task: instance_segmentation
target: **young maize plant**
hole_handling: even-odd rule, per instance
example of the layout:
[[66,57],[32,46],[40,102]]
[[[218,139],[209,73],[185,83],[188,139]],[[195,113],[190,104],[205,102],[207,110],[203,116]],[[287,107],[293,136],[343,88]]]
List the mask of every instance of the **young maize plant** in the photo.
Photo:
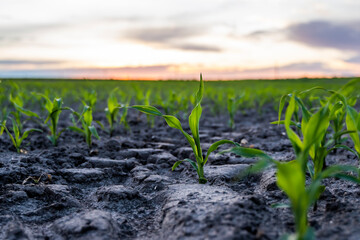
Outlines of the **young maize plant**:
[[210,109],[211,113],[215,116],[219,115],[222,111],[223,108],[224,98],[225,93],[221,91],[217,91],[219,92],[212,92],[212,96],[210,96],[211,102]]
[[[60,130],[62,131],[57,132],[58,123],[60,114],[64,110],[69,110],[73,111],[71,108],[67,107],[62,107],[63,102],[62,98],[55,98],[52,102],[46,95],[42,94],[37,94],[39,93],[35,94],[41,97],[45,100],[45,108],[47,112],[47,116],[44,122],[49,127],[50,131],[50,135],[47,136],[51,143],[55,146],[57,145],[58,141],[57,141],[63,131],[67,130],[65,129]],[[48,124],[48,123],[50,119],[50,124]]]
[[6,124],[9,113],[6,107],[4,107],[1,112],[0,123],[0,136],[2,135],[4,131],[4,127],[2,127],[6,125]]
[[91,92],[87,91],[83,91],[82,94],[83,98],[82,102],[84,105],[88,105],[89,106],[94,110],[97,100],[97,92],[94,90],[90,91]]
[[21,119],[21,114],[23,114],[31,118],[32,117],[34,117],[40,119],[39,115],[36,113],[24,108],[24,101],[22,97],[20,96],[23,94],[18,94],[14,97],[11,93],[9,99],[13,106],[15,110],[10,113],[14,116],[14,117],[20,132],[21,133],[23,129],[23,125],[24,123]]
[[358,113],[355,108],[351,107],[352,106],[347,106],[346,109],[346,122],[347,130],[351,132],[349,134],[353,141],[355,150],[356,150],[358,158],[360,159],[360,116],[360,112]]
[[228,140],[221,140],[216,142],[211,145],[206,154],[205,159],[202,153],[202,149],[200,144],[199,129],[199,122],[201,117],[202,111],[201,103],[203,95],[204,88],[204,84],[202,79],[202,75],[200,75],[200,83],[198,91],[196,97],[195,106],[191,113],[189,117],[189,126],[192,133],[192,137],[186,132],[184,131],[180,122],[175,116],[162,114],[158,109],[152,106],[140,105],[136,105],[129,107],[150,115],[163,117],[167,124],[171,127],[180,130],[192,148],[193,151],[196,158],[196,162],[190,159],[186,159],[178,161],[173,165],[172,170],[173,170],[180,164],[185,161],[191,164],[191,165],[197,172],[200,184],[205,184],[207,180],[204,175],[204,167],[208,160],[209,155],[214,151],[221,145],[226,144],[232,144],[236,145],[236,143],[232,141]]
[[124,105],[118,103],[118,100],[115,93],[119,90],[116,87],[110,94],[108,99],[107,102],[107,108],[105,108],[106,117],[108,121],[109,125],[109,129],[108,131],[110,135],[110,137],[112,137],[115,126],[116,121],[117,123],[117,116],[121,108],[123,112],[119,121],[119,123],[124,125],[125,129],[129,131],[130,127],[127,121],[127,111],[128,111],[127,107],[129,104],[132,98],[128,98],[127,102],[124,107]]
[[[154,116],[147,114],[146,116],[148,125],[152,128],[153,128],[155,124],[155,120]],[[148,90],[145,95],[144,104],[145,105],[149,106],[150,104],[151,106],[150,102],[151,90]]]
[[[76,122],[72,115],[73,126],[67,127],[71,130],[77,132],[81,134],[85,137],[85,140],[90,150],[92,143],[92,136],[93,136],[98,139],[100,139],[96,129],[92,124],[93,119],[92,112],[92,108],[87,105],[85,105],[82,113],[80,114],[74,111],[73,110],[72,114],[78,117],[78,121]],[[82,127],[82,128],[77,127],[77,122],[81,121]]]
[[118,88],[115,88],[114,90],[110,92],[107,102],[107,108],[105,108],[105,112],[109,125],[109,131],[110,137],[112,137],[114,129],[114,127],[117,117],[117,115],[121,106],[118,102],[116,95],[116,93],[118,90]]
[[227,108],[229,115],[229,127],[232,129],[236,128],[235,127],[235,122],[234,120],[237,109],[238,110],[240,103],[242,100],[243,94],[239,96],[235,97],[234,94],[230,94],[228,97],[227,104]]
[[0,135],[2,135],[3,131],[5,130],[6,134],[7,133],[11,140],[13,145],[16,149],[18,153],[20,153],[21,147],[21,143],[28,137],[30,133],[35,131],[40,132],[43,130],[32,128],[25,131],[21,134],[19,127],[15,119],[11,118],[12,124],[12,129],[13,134],[11,134],[11,133],[6,126],[6,121],[1,123],[0,125],[1,127],[0,131]]
[[[316,178],[307,186],[305,183],[305,175],[302,169],[301,158],[287,163],[276,163],[277,172],[276,175],[278,187],[287,195],[290,201],[290,207],[294,215],[296,234],[286,235],[281,239],[296,240],[311,240],[315,239],[315,233],[313,228],[309,227],[307,213],[310,207],[315,204],[320,196],[320,194],[323,190],[323,186],[321,182],[323,179],[331,177],[341,178],[352,181],[359,184],[360,180],[350,175],[345,174],[345,172],[355,172],[354,167],[350,166],[335,165],[330,167],[318,174]],[[278,206],[283,207],[287,205],[282,204]]]

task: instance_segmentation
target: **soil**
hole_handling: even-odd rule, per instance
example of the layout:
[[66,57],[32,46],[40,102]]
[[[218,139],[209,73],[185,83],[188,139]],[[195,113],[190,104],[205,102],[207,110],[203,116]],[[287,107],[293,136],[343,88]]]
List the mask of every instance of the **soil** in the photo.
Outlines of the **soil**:
[[[118,127],[111,139],[105,131],[99,130],[101,140],[94,140],[90,152],[83,137],[73,132],[65,131],[61,136],[57,147],[52,146],[45,134],[33,133],[24,141],[22,154],[18,154],[11,145],[10,139],[4,134],[0,139],[0,239],[182,239],[277,239],[284,234],[294,232],[294,221],[290,209],[271,207],[275,203],[288,203],[286,196],[277,188],[274,170],[270,169],[261,174],[248,176],[239,181],[236,177],[240,171],[253,164],[255,160],[238,157],[231,154],[219,155],[212,153],[204,172],[209,182],[204,185],[198,184],[196,173],[189,164],[182,164],[175,171],[171,171],[171,167],[174,162],[185,158],[193,158],[192,150],[180,132],[167,126],[163,119],[157,118],[153,129],[147,126],[146,117],[133,110],[129,110],[129,123],[131,132]],[[229,139],[263,150],[274,158],[283,161],[292,160],[294,156],[291,145],[284,133],[283,127],[268,123],[277,119],[277,113],[270,107],[266,107],[260,115],[257,111],[249,110],[236,115],[236,129],[231,131],[227,125],[227,116],[213,116],[206,108],[203,114],[200,127],[201,139],[204,152],[212,142],[222,139]],[[309,210],[309,223],[316,230],[317,239],[360,239],[360,186],[337,179],[329,179],[324,182],[327,188],[319,201],[317,211]],[[344,151],[339,151],[328,156],[328,164],[350,164],[355,165],[359,162],[352,154]],[[65,127],[71,123],[65,114],[61,115],[60,127]],[[94,119],[105,122],[104,113],[96,113]],[[39,127],[34,123],[28,122],[25,127]],[[187,121],[183,121],[183,126],[187,126]],[[224,146],[220,149],[225,149],[231,146]]]

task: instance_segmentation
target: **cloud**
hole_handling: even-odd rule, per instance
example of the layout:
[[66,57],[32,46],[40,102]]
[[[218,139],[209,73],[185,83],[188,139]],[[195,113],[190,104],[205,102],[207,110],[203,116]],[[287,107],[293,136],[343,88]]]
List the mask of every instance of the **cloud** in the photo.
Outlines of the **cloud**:
[[207,45],[197,44],[189,42],[189,38],[194,37],[201,36],[207,32],[202,28],[196,27],[157,27],[155,28],[142,28],[129,30],[124,33],[125,37],[139,42],[152,45],[159,48],[170,48],[188,51],[216,52],[222,51],[221,47]]
[[314,47],[327,48],[332,48],[342,50],[349,50],[360,51],[360,22],[342,23],[335,23],[324,21],[312,21],[305,23],[300,23],[291,25],[286,28],[286,35],[289,40],[295,41],[310,46]]
[[94,78],[108,79],[112,78],[119,79],[125,79],[129,78],[133,79],[150,78],[160,78],[162,73],[167,72],[171,65],[152,65],[150,66],[126,67],[100,68],[66,68],[58,69],[54,68],[38,69],[25,69],[3,70],[0,69],[0,77],[7,78],[28,78],[26,77],[35,78],[85,78],[96,79]]
[[351,63],[360,63],[360,55],[357,55],[357,56],[350,58],[344,61]]
[[264,36],[270,35],[275,33],[276,32],[278,31],[276,30],[277,31],[271,30],[273,31],[267,30],[258,30],[253,32],[252,32],[246,35],[245,37],[247,38],[254,39],[258,39]]
[[257,39],[264,37],[282,36],[289,40],[294,41],[309,46],[317,48],[331,48],[341,50],[347,50],[360,52],[360,22],[334,23],[336,22],[322,21],[311,21],[303,23],[296,23],[281,29],[268,29],[258,30],[245,35],[246,38]]
[[182,39],[194,36],[200,35],[201,32],[194,28],[178,27],[166,27],[162,28],[146,28],[134,29],[127,32],[127,36],[132,39],[144,42],[162,43],[171,40],[178,39]]
[[222,49],[216,46],[203,45],[197,44],[189,44],[185,43],[183,44],[177,44],[171,45],[174,47],[178,49],[184,50],[195,51],[213,52],[221,52],[222,50]]
[[291,71],[302,71],[306,72],[306,71],[310,72],[315,71],[331,71],[331,69],[327,67],[324,63],[318,62],[308,63],[304,63],[300,62],[302,63],[295,63],[286,65],[281,67],[282,70]]
[[[332,72],[333,70],[325,65],[324,63],[318,62],[307,63],[303,62],[298,62],[300,63],[295,63],[279,66],[276,67],[278,71],[295,72],[302,72],[306,73],[317,72]],[[266,72],[270,72],[275,70],[275,66],[273,67],[269,67],[250,69],[246,69],[241,72],[245,73],[255,73]]]
[[32,60],[0,60],[0,65],[12,66],[25,65],[43,65],[58,64],[63,63],[63,61],[47,60],[40,61]]

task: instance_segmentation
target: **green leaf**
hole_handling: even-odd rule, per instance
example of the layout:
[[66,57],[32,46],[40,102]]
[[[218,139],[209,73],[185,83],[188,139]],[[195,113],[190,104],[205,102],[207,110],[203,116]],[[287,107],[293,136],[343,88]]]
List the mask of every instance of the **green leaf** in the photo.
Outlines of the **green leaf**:
[[92,123],[93,118],[92,114],[92,110],[91,107],[90,107],[86,105],[84,108],[85,109],[83,114],[83,118],[87,126],[90,126]]
[[218,141],[212,144],[209,148],[206,155],[203,165],[205,165],[207,161],[210,154],[214,151],[220,146],[224,144],[232,144],[236,145],[236,143],[232,141],[228,140],[221,140],[219,141]]
[[[295,126],[299,129],[301,129],[301,125],[300,123],[296,123],[293,121],[291,121],[290,124],[291,126]],[[269,123],[272,124],[277,124],[277,125],[281,124],[285,124],[285,120],[280,120],[282,121],[274,121]]]
[[312,227],[308,227],[306,232],[303,238],[305,240],[315,240],[316,238],[315,231]]
[[[13,146],[17,148],[17,143],[12,135],[5,125],[3,125],[3,127],[6,132],[10,138],[13,144]],[[14,122],[13,123],[14,125]]]
[[134,105],[129,107],[140,111],[147,114],[158,116],[162,116],[163,114],[156,108],[152,106],[140,105]]
[[291,119],[295,110],[295,100],[294,93],[291,98],[288,106],[286,111],[285,118],[284,122],[286,131],[289,139],[291,142],[294,148],[296,156],[297,155],[299,155],[303,148],[303,144],[301,140],[297,134],[290,128],[291,122],[292,121]]
[[329,113],[331,119],[333,119],[337,117],[336,114],[344,105],[342,102],[337,102],[336,104],[332,106],[330,113],[330,115]]
[[335,174],[334,177],[348,181],[355,183],[360,184],[360,181],[359,177],[357,177],[350,175],[342,173],[338,173],[340,174]]
[[192,111],[189,117],[189,126],[191,130],[193,136],[197,149],[198,157],[202,156],[202,152],[200,144],[199,129],[199,122],[201,117],[202,111],[202,107],[201,109],[200,101]]
[[11,102],[15,105],[19,105],[17,106],[23,107],[24,104],[22,98],[21,99],[20,95],[18,95],[14,97],[13,96],[11,93],[9,97],[10,102]]
[[12,128],[14,133],[14,137],[17,143],[18,138],[19,140],[20,138],[20,131],[19,127],[17,123],[14,119],[10,119],[12,120]]
[[52,110],[53,112],[56,111],[60,110],[62,105],[62,98],[55,98],[53,102],[53,106]]
[[180,161],[175,162],[173,166],[172,167],[172,171],[173,171],[185,160],[178,160]]
[[289,95],[283,95],[280,100],[279,106],[278,117],[278,122],[280,122],[282,112],[285,105],[285,101],[288,96]]
[[314,152],[315,152],[313,161],[314,163],[314,176],[316,177],[323,169],[325,158],[328,153],[327,149],[323,147],[316,147]]
[[302,115],[303,119],[302,123],[307,123],[309,120],[311,116],[311,114],[304,104],[301,99],[295,96],[295,99],[297,103],[300,107],[300,108],[302,111]]
[[277,183],[280,188],[287,194],[293,204],[293,205],[297,205],[297,203],[305,193],[305,178],[300,164],[296,161],[290,161],[292,162],[284,163],[277,163]]
[[27,138],[30,133],[35,131],[40,132],[44,132],[42,130],[33,128],[31,129],[30,129],[24,132],[22,137],[20,139],[20,143],[25,139]]
[[4,126],[6,125],[6,120],[3,120],[0,124],[0,137],[3,133],[5,128]]
[[182,126],[180,122],[175,116],[169,115],[163,115],[163,117],[168,125],[169,126],[176,129],[183,130]]
[[[318,179],[321,180],[325,178],[333,177],[339,174],[343,174],[347,172],[351,172],[358,173],[358,168],[353,166],[347,165],[333,165],[326,168],[326,169],[319,174]],[[359,183],[360,179],[357,180]]]
[[[328,128],[330,123],[329,114],[329,110],[327,107],[323,107],[316,113],[312,116],[311,117],[309,121],[306,125],[307,126],[302,126],[302,127],[304,138],[303,145],[304,143],[304,149],[310,149],[310,146],[311,148],[313,144],[318,144],[324,137]],[[312,158],[313,158],[315,153],[312,153]]]
[[16,108],[16,110],[30,117],[33,117],[40,118],[37,113],[31,111],[23,108],[24,107],[21,107],[15,103],[13,103],[15,108]]
[[196,157],[197,156],[198,156],[197,148],[194,139],[189,134],[184,131],[179,120],[175,117],[170,115],[163,115],[163,117],[169,126],[176,129],[180,130],[183,134],[191,146]]
[[195,162],[190,159],[183,159],[185,160],[181,160],[176,162],[175,163],[172,168],[172,172],[173,171],[183,162],[186,161],[190,163],[193,168],[197,171],[198,171],[198,168]]
[[349,134],[354,143],[355,150],[360,154],[360,141],[359,132],[358,126],[360,121],[359,120],[359,116],[357,112],[353,107],[347,106],[346,124],[347,128],[348,131],[352,131],[354,132]]
[[200,74],[200,84],[198,90],[196,94],[196,100],[195,104],[196,104],[189,117],[189,126],[193,136],[193,138],[195,142],[197,150],[197,159],[201,159],[199,160],[202,161],[202,151],[200,143],[199,130],[199,122],[201,117],[202,111],[201,103],[203,95],[204,90],[204,86],[202,78],[202,74]]
[[351,152],[356,156],[357,156],[358,159],[360,159],[360,157],[358,153],[352,149],[345,145],[335,145],[334,147],[328,150],[328,152],[329,154],[332,150],[340,148],[347,150]]
[[95,122],[100,126],[103,131],[105,128],[104,126],[100,121],[96,120]]
[[118,88],[116,88],[112,90],[109,96],[108,101],[108,108],[110,113],[113,113],[117,108],[119,106],[118,101],[116,97],[115,92],[118,91]]
[[347,134],[356,133],[356,131],[353,131],[346,130],[339,132],[335,133],[333,137],[336,138],[340,137]]
[[51,135],[52,136],[47,136],[47,137],[55,147],[56,143],[56,138],[55,137]]
[[53,108],[53,104],[50,99],[46,95],[38,93],[34,93],[37,95],[41,97],[45,100],[45,107],[48,112],[51,113]]
[[285,163],[277,163],[277,184],[285,193],[289,197],[291,204],[292,210],[294,214],[295,218],[295,222],[297,231],[300,236],[303,236],[307,230],[307,211],[310,204],[309,198],[306,191],[305,186],[305,176],[303,172],[302,165],[297,161],[292,161]]
[[73,126],[69,126],[68,129],[72,131],[77,132],[81,134],[85,135],[85,131],[77,127]]
[[100,139],[100,138],[95,127],[93,126],[88,126],[88,128],[93,136],[94,136],[98,139]]
[[201,103],[203,96],[204,89],[204,85],[202,77],[202,74],[200,74],[200,81],[198,91],[196,95],[196,100],[195,105],[199,104],[200,103]]

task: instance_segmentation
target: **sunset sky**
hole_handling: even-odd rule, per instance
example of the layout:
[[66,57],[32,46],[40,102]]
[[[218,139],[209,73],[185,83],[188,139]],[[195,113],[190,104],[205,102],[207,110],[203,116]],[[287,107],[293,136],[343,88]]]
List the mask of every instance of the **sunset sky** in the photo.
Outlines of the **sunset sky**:
[[206,79],[284,78],[309,77],[360,76],[360,0],[354,0],[222,0],[156,0],[146,1],[104,0],[100,1],[90,0],[0,0],[0,77],[85,78],[140,79],[195,79],[201,71]]

